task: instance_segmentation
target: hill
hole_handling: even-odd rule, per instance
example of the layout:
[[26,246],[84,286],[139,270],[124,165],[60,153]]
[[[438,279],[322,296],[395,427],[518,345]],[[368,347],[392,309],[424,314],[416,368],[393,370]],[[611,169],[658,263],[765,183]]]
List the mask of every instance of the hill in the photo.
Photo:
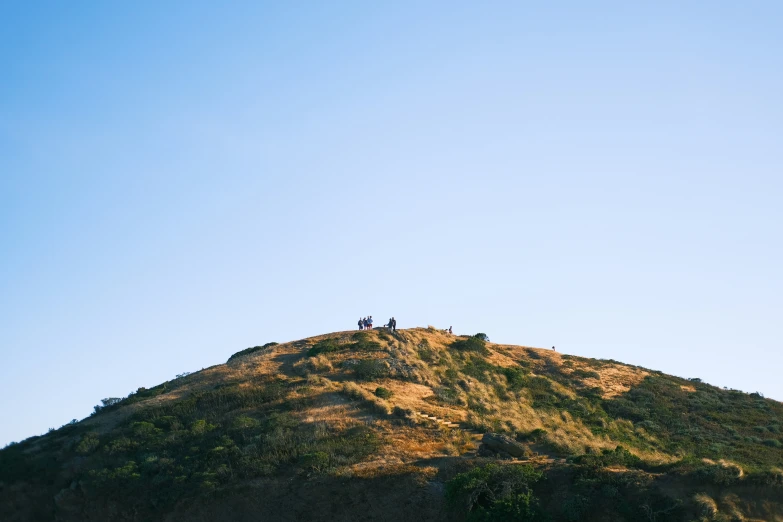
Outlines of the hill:
[[106,521],[291,520],[427,520],[676,521],[783,520],[783,403],[617,362],[564,355],[550,350],[490,343],[482,336],[454,336],[428,327],[394,332],[383,330],[335,333],[283,344],[271,343],[238,352],[226,362],[117,399],[104,399],[91,417],[0,450],[0,520]]

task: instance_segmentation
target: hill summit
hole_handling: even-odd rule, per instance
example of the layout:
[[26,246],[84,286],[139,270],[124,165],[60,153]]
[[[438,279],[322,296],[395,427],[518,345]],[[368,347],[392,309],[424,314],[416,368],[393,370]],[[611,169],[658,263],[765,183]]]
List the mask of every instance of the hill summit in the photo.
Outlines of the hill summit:
[[783,403],[617,362],[565,355],[552,350],[490,343],[485,335],[457,336],[429,327],[392,332],[385,329],[333,333],[282,344],[270,343],[238,352],[226,362],[120,398],[105,398],[90,417],[0,450],[0,519],[6,521],[51,520],[63,521],[338,520],[421,520],[680,521],[783,520]]

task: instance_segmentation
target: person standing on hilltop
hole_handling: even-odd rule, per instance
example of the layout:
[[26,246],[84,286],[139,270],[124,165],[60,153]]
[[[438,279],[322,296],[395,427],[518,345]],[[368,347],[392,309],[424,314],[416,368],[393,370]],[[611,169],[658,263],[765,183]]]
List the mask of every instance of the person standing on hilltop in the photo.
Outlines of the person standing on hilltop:
[[364,325],[363,323],[363,319],[361,318],[358,320],[358,324],[359,330],[362,330]]
[[369,316],[367,320],[367,327],[368,329],[372,329],[373,327],[373,321],[372,316]]
[[390,321],[391,330],[394,332],[396,332],[396,320],[393,316]]
[[454,333],[452,331],[452,326],[450,326],[448,330],[448,333],[450,334]]

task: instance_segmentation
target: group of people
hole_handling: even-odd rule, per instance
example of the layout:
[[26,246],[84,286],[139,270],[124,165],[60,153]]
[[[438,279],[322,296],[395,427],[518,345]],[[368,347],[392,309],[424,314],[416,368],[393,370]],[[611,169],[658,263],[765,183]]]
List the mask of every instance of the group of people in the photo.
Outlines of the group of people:
[[364,318],[360,318],[358,322],[359,330],[368,329],[372,329],[373,321],[372,316],[368,316]]
[[[367,316],[359,319],[358,324],[359,330],[366,330],[373,329],[373,321],[372,316]],[[393,331],[396,331],[396,327],[397,323],[395,318],[393,316],[386,324],[382,326],[387,327]]]
[[386,325],[383,326],[385,326],[392,330],[393,332],[396,331],[396,319],[393,317],[391,317]]

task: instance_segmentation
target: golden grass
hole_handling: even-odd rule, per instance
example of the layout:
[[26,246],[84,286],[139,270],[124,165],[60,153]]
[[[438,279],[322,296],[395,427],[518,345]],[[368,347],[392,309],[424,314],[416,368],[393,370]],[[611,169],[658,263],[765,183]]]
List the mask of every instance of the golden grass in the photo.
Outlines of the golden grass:
[[[380,343],[382,351],[362,352],[347,350],[307,357],[306,351],[320,340],[331,338],[343,344],[351,343],[355,331],[338,332],[282,344],[195,373],[177,382],[177,387],[169,392],[86,421],[97,425],[104,424],[108,427],[140,408],[158,405],[222,383],[234,382],[242,386],[256,386],[258,381],[271,378],[283,381],[302,379],[323,391],[315,405],[300,414],[302,422],[326,422],[336,424],[362,418],[361,407],[368,407],[371,413],[383,419],[397,410],[423,412],[456,422],[468,422],[485,428],[525,433],[544,428],[546,442],[567,453],[581,453],[613,448],[618,444],[607,435],[594,435],[580,420],[572,418],[569,414],[532,408],[529,392],[496,391],[505,386],[505,377],[495,374],[487,384],[464,375],[464,389],[457,388],[461,403],[449,404],[435,400],[435,389],[444,385],[446,368],[457,368],[458,359],[465,357],[448,348],[458,337],[436,329],[414,328],[392,334],[378,330],[365,332],[371,340]],[[599,378],[584,378],[585,385],[600,387],[607,398],[623,393],[642,380],[648,373],[638,368],[612,363],[590,366],[590,360],[573,357],[565,359],[561,353],[546,349],[487,343],[489,364],[510,368],[523,363],[532,369],[532,373],[545,376],[549,368],[556,367],[566,374],[581,369],[598,372]],[[410,458],[435,455],[462,454],[475,444],[464,437],[464,432],[455,429],[451,434],[414,425],[394,444],[394,451]],[[348,360],[363,358],[380,358],[397,361],[414,369],[413,382],[386,378],[368,382],[353,382]],[[607,433],[635,433],[633,425],[620,420],[609,423]],[[550,381],[556,392],[567,397],[576,397],[575,391],[555,381]],[[642,458],[658,460],[671,460],[673,456],[630,450]],[[393,394],[387,401],[375,396],[374,391],[379,385],[391,390]],[[435,359],[431,364],[421,359],[420,352],[430,353]],[[482,411],[470,411],[468,404]],[[395,427],[394,434],[402,429]]]

